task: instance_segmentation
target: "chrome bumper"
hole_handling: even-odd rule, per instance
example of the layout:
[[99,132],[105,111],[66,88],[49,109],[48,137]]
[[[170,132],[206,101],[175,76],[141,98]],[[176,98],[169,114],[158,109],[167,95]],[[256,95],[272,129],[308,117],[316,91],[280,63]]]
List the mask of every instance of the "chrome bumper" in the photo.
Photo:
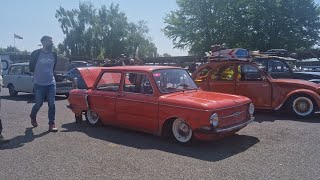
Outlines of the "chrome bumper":
[[236,130],[242,128],[246,126],[254,121],[254,117],[251,117],[250,120],[240,124],[235,125],[230,127],[224,128],[218,128],[214,129],[214,132],[219,133],[224,133]]
[[211,127],[213,128],[208,129],[209,127],[206,128],[202,128],[198,129],[199,132],[209,134],[221,134],[229,132],[236,130],[238,130],[246,126],[254,121],[254,117],[251,117],[249,120],[243,123],[238,124],[224,128],[215,128]]

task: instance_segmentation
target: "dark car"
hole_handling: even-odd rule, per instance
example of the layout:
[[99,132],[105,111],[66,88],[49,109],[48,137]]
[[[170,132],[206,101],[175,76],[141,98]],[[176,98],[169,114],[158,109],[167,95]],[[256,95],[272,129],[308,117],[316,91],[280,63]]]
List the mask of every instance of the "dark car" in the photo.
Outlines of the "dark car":
[[75,83],[77,89],[87,89],[87,86],[84,81],[81,75],[79,70],[77,69],[79,68],[74,68],[70,70],[63,76],[65,77],[70,81],[74,82],[74,85]]
[[85,61],[74,61],[70,62],[70,63],[67,68],[68,71],[74,68],[83,67],[89,67],[94,65],[92,64],[91,64]]
[[295,67],[296,59],[286,57],[270,56],[257,56],[259,57],[254,57],[254,62],[255,62],[263,69],[273,78],[276,79],[283,78],[296,79],[300,79],[318,83],[320,83],[320,73],[314,73],[310,72],[298,71]]

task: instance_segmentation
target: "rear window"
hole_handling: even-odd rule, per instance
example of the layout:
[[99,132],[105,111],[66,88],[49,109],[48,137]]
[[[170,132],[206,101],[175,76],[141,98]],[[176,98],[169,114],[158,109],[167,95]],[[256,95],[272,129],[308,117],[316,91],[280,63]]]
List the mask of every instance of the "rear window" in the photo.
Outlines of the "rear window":
[[101,77],[97,85],[96,89],[98,90],[107,91],[118,92],[119,90],[121,78],[121,73],[109,72],[105,72]]

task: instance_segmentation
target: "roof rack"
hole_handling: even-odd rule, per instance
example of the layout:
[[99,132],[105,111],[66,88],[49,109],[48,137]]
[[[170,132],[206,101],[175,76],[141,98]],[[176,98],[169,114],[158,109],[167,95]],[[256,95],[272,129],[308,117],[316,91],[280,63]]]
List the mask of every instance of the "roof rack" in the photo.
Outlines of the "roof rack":
[[207,60],[208,62],[217,61],[234,60],[239,60],[248,61],[250,58],[249,52],[247,49],[239,48],[236,48],[232,49],[220,49],[216,51],[212,52],[211,53],[210,57],[209,55]]

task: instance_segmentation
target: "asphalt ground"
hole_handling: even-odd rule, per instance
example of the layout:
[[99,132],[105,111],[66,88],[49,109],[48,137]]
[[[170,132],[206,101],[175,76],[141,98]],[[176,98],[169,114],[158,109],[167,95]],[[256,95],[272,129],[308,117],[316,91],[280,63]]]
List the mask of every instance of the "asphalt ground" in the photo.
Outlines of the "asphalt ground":
[[243,129],[234,136],[214,142],[201,142],[191,146],[183,146],[159,137],[113,127],[90,127],[86,123],[76,124],[72,112],[66,108],[67,100],[64,96],[57,97],[56,107],[57,111],[56,122],[60,132],[54,133],[48,133],[47,116],[47,104],[45,103],[38,115],[38,127],[33,129],[30,123],[29,116],[33,103],[33,96],[29,94],[21,94],[14,98],[9,96],[7,89],[3,89],[2,95],[2,107],[1,111],[4,130],[3,135],[11,142],[0,146],[0,179],[118,179],[242,179],[286,179],[290,180],[299,179],[320,179],[320,117],[306,120],[300,120],[288,115],[269,112],[256,112],[256,121]]

